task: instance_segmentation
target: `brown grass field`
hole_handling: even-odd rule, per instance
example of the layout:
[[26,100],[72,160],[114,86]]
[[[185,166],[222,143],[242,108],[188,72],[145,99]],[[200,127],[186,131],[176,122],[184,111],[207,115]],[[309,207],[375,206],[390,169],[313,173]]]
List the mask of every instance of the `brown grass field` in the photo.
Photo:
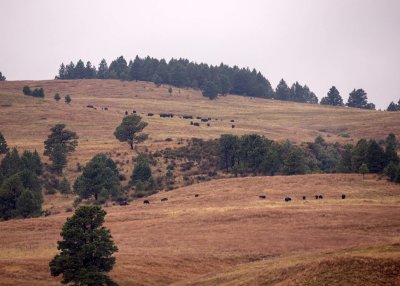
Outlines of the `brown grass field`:
[[[308,175],[300,176],[252,177],[212,181],[150,196],[150,205],[143,205],[142,201],[134,201],[128,206],[113,206],[107,208],[106,226],[110,228],[118,249],[116,266],[110,275],[121,285],[164,285],[176,283],[180,285],[299,285],[399,285],[400,281],[400,188],[372,175],[363,180],[361,175]],[[48,217],[0,222],[0,285],[58,285],[59,281],[49,275],[48,262],[57,253],[56,245],[61,227],[70,212]],[[314,200],[314,194],[324,194],[324,200]],[[294,199],[291,203],[284,203],[283,198],[288,195]],[[259,200],[260,193],[268,196],[266,200]],[[349,197],[344,200],[339,198],[343,192]],[[162,197],[168,197],[168,202],[159,202]],[[308,196],[306,202],[301,199],[302,195]],[[201,195],[197,198],[193,197],[196,193]]]
[[[141,200],[131,202],[129,206],[107,206],[106,226],[110,228],[119,250],[116,265],[110,275],[121,285],[400,285],[400,187],[376,176],[369,175],[363,180],[361,175],[315,174],[316,175],[234,178],[216,180],[159,193],[150,197],[151,205],[143,205]],[[241,134],[258,133],[275,140],[290,140],[297,143],[311,141],[320,133],[328,142],[354,143],[361,138],[384,139],[390,131],[400,138],[400,114],[389,112],[327,107],[229,95],[212,101],[202,97],[199,91],[173,88],[172,97],[167,93],[168,86],[156,87],[151,83],[110,80],[78,80],[74,81],[28,81],[0,82],[0,129],[11,147],[43,151],[43,143],[55,123],[65,123],[69,129],[77,132],[80,138],[78,148],[69,158],[69,164],[65,173],[71,181],[77,176],[75,169],[77,161],[84,165],[95,153],[104,152],[127,159],[135,155],[126,144],[118,142],[112,134],[126,112],[136,111],[150,124],[145,130],[151,137],[138,148],[154,150],[177,146],[177,140],[195,137],[205,139],[216,138],[225,133]],[[50,277],[48,263],[57,252],[56,244],[61,227],[71,212],[64,211],[71,206],[72,198],[54,195],[45,197],[45,209],[51,208],[60,213],[48,217],[0,222],[0,285],[60,285],[60,279]],[[190,121],[178,118],[160,118],[157,113],[187,114],[213,118],[210,128],[203,123],[200,127],[190,126]],[[28,84],[31,88],[44,87],[46,99],[33,98],[22,95],[22,87]],[[71,95],[73,103],[54,102],[53,94]],[[324,194],[324,200],[312,199],[315,194]],[[291,196],[293,200],[290,204],[283,201],[284,196]],[[342,192],[348,196],[346,200],[339,199]],[[262,194],[268,195],[265,201],[257,197]],[[96,106],[97,110],[85,108],[89,104]],[[168,202],[159,202],[162,197],[168,197]],[[148,112],[155,113],[154,117],[147,117]],[[172,138],[173,142],[165,142],[165,138]],[[308,196],[306,201],[300,200],[303,195]]]

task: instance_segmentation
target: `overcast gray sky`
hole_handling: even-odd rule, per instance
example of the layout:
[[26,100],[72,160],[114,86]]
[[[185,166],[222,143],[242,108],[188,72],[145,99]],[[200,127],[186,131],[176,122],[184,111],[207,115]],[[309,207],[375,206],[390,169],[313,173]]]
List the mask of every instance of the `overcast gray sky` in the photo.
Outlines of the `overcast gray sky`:
[[230,65],[247,66],[262,71],[274,88],[282,77],[290,84],[296,81],[308,85],[321,99],[333,84],[337,87],[346,102],[350,91],[355,88],[363,88],[378,108],[386,108],[390,101],[399,101],[400,95],[400,0],[390,0],[237,0],[200,0],[196,1],[182,0],[120,1],[88,0],[84,1],[74,0],[63,1],[53,0],[0,0],[0,71],[10,80],[37,79],[54,79],[61,62],[89,60],[97,66],[102,57],[109,63],[122,54],[127,60],[133,59],[135,55],[169,59],[183,57],[194,61],[215,64],[222,62]]

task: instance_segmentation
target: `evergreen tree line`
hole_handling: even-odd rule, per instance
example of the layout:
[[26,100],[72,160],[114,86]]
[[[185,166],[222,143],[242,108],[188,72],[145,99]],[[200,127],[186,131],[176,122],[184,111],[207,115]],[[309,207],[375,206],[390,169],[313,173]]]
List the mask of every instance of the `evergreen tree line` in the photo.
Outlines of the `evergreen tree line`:
[[6,79],[6,78],[2,73],[1,71],[0,74],[0,81],[5,81]]
[[67,65],[61,64],[58,75],[55,79],[113,79],[143,81],[153,82],[158,86],[162,84],[167,84],[178,87],[188,87],[203,90],[203,95],[212,99],[220,95],[225,95],[229,93],[252,97],[273,98],[284,100],[290,100],[299,102],[318,103],[318,99],[315,95],[306,85],[302,86],[297,82],[289,89],[290,93],[289,96],[278,94],[277,96],[269,81],[258,71],[254,69],[244,68],[240,68],[236,66],[231,67],[222,63],[217,66],[210,65],[202,63],[198,64],[185,59],[172,59],[168,62],[164,59],[159,60],[148,56],[144,58],[136,57],[128,63],[121,55],[108,66],[105,58],[101,61],[97,69],[88,61],[85,66],[84,61],[80,60],[76,63],[71,62]]
[[390,134],[383,143],[372,140],[360,139],[355,146],[348,144],[343,146],[338,143],[332,144],[327,143],[321,136],[317,137],[313,143],[304,143],[299,146],[294,145],[287,141],[280,143],[270,140],[262,136],[253,134],[240,136],[232,135],[222,135],[219,141],[219,149],[220,167],[227,172],[243,175],[273,175],[278,174],[287,175],[291,175],[322,172],[323,173],[356,173],[361,172],[361,169],[367,167],[369,172],[374,173],[385,173],[393,181],[400,182],[400,173],[399,158],[396,151],[398,143],[394,134]]

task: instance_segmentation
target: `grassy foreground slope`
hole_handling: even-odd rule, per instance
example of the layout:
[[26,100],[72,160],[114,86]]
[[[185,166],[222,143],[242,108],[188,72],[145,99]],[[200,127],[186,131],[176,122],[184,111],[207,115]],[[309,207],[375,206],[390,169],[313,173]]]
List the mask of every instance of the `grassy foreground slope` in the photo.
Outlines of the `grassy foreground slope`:
[[[110,228],[119,250],[116,265],[111,274],[120,285],[166,285],[175,283],[201,285],[241,285],[271,283],[321,285],[321,281],[339,281],[352,274],[351,284],[366,285],[372,281],[384,281],[390,284],[398,280],[400,229],[400,187],[370,175],[363,180],[361,175],[324,174],[320,175],[234,178],[212,181],[157,194],[150,197],[150,205],[145,205],[140,201],[134,201],[128,206],[113,206],[107,208],[106,226]],[[55,254],[61,226],[70,212],[47,217],[0,222],[0,285],[58,285],[60,281],[49,276],[48,263]],[[323,194],[324,200],[314,200],[314,194]],[[283,201],[284,196],[291,196],[293,200],[290,204]],[[267,195],[266,201],[257,197],[262,194]],[[342,193],[348,195],[346,200],[339,198]],[[166,203],[159,200],[165,197],[169,198]],[[303,195],[307,196],[307,200],[302,200]],[[348,252],[344,249],[355,248]]]

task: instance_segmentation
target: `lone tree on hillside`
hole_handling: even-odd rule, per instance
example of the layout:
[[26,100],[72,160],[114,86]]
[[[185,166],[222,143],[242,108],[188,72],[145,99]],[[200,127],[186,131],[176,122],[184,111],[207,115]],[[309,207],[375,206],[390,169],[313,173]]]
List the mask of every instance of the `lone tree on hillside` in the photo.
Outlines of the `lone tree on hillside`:
[[79,138],[76,133],[65,129],[65,124],[58,124],[50,129],[51,133],[46,141],[44,141],[45,148],[44,155],[49,157],[53,164],[52,165],[53,170],[60,174],[61,174],[63,169],[67,162],[66,156],[75,150],[78,144],[77,139]]
[[6,154],[9,150],[8,146],[4,137],[2,133],[0,131],[0,154]]
[[70,95],[66,95],[65,97],[65,101],[68,105],[72,100],[71,98]]
[[148,134],[138,134],[149,124],[142,121],[142,118],[138,115],[134,114],[130,115],[124,117],[121,124],[115,129],[114,135],[119,141],[124,142],[128,142],[133,151],[133,145],[144,141],[148,138]]
[[62,283],[67,284],[72,282],[75,285],[89,285],[93,286],[106,285],[117,285],[106,273],[111,271],[117,259],[111,255],[118,250],[113,241],[109,230],[103,226],[104,220],[106,213],[100,206],[84,206],[78,208],[72,217],[68,218],[61,231],[62,240],[58,242],[58,248],[61,252],[55,256],[49,264],[51,275],[56,276],[63,275]]
[[173,91],[171,86],[170,88],[169,86],[168,91],[169,95],[171,96]]
[[99,196],[103,199],[107,200],[109,196],[115,197],[120,194],[121,187],[119,179],[119,173],[116,165],[113,160],[109,158],[103,154],[96,154],[87,165],[83,169],[82,173],[76,180],[74,184],[74,191],[82,198],[86,199],[92,196],[97,200]]
[[344,106],[342,97],[341,97],[339,92],[336,88],[335,86],[332,86],[327,94],[327,96],[322,98],[320,104],[323,105],[342,106]]
[[5,81],[6,79],[6,78],[2,73],[1,71],[0,74],[0,81]]
[[59,94],[60,93],[57,93],[54,95],[54,99],[58,102],[61,98]]

